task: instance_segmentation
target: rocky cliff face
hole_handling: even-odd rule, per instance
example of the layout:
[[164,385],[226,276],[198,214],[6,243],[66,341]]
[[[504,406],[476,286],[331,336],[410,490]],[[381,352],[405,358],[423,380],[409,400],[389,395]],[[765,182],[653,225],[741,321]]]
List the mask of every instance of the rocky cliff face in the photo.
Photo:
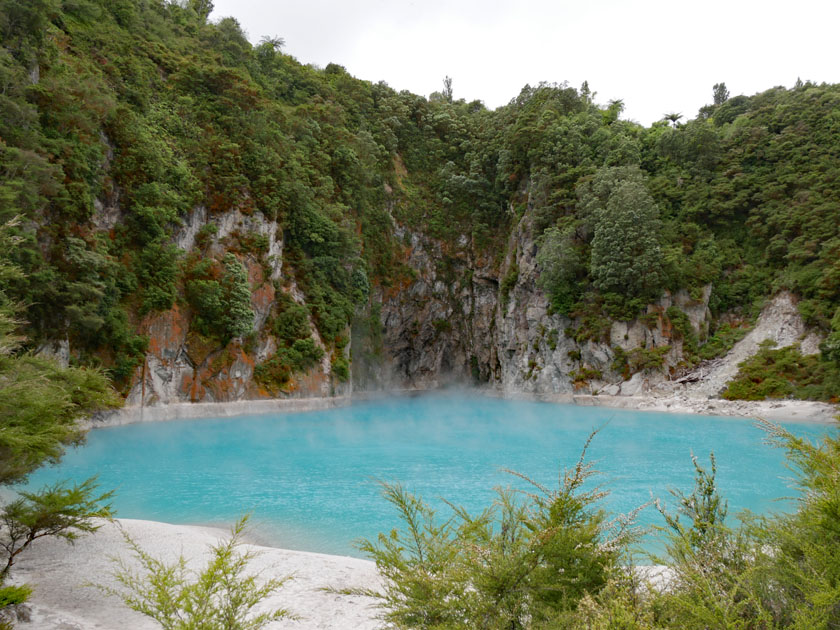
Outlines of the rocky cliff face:
[[279,291],[284,291],[295,303],[303,303],[303,298],[293,279],[283,276],[283,235],[275,221],[268,220],[260,213],[244,214],[236,209],[210,218],[204,208],[198,207],[191,212],[174,238],[175,244],[185,252],[196,252],[199,235],[204,233],[206,241],[201,248],[202,256],[220,258],[227,252],[236,249],[236,243],[244,238],[262,237],[267,246],[260,252],[241,252],[236,255],[246,268],[251,292],[251,307],[254,313],[253,334],[244,340],[236,339],[224,345],[199,334],[190,326],[194,316],[186,306],[176,303],[171,310],[146,316],[139,324],[140,332],[148,337],[149,345],[144,364],[136,370],[126,401],[128,405],[148,406],[184,402],[225,402],[277,397],[326,397],[349,394],[350,382],[343,382],[332,375],[331,351],[318,334],[314,323],[310,320],[313,341],[325,352],[321,362],[307,373],[296,373],[281,391],[266,389],[255,377],[255,368],[272,357],[278,349],[278,341],[268,325]]
[[[478,254],[468,235],[448,244],[395,223],[395,240],[405,244],[402,261],[410,273],[402,284],[373,291],[373,312],[366,314],[368,326],[354,331],[352,378],[344,383],[333,374],[331,356],[335,352],[319,336],[311,320],[312,339],[325,353],[317,367],[295,374],[281,390],[265,388],[256,377],[256,368],[277,353],[278,341],[271,329],[271,318],[280,290],[299,305],[305,302],[293,279],[284,275],[282,230],[260,213],[245,214],[235,209],[212,217],[200,206],[188,215],[173,240],[181,250],[219,259],[232,250],[248,271],[254,332],[246,340],[236,339],[224,346],[197,333],[191,326],[193,315],[182,302],[166,312],[151,314],[139,322],[139,330],[150,339],[145,362],[136,371],[127,396],[128,405],[149,406],[186,402],[224,402],[279,397],[331,397],[351,394],[353,386],[360,390],[427,389],[456,384],[486,387],[507,394],[559,395],[593,394],[629,396],[676,391],[672,377],[683,372],[685,329],[676,331],[668,310],[676,306],[698,339],[708,335],[710,285],[693,297],[684,291],[663,295],[639,320],[607,323],[601,329],[580,334],[580,322],[552,313],[546,296],[538,286],[537,246],[528,213],[519,220],[506,245],[504,255],[494,260]],[[700,383],[684,389],[686,396],[713,397],[737,371],[737,363],[756,351],[761,340],[771,337],[784,346],[802,340],[806,333],[791,296],[784,294],[769,304],[756,329],[733,350],[730,358],[706,369]],[[120,215],[118,199],[98,204],[97,227],[109,230]],[[246,251],[235,244],[259,236],[266,245],[258,251]],[[42,350],[63,357],[69,353],[64,341]],[[809,338],[802,348],[814,352],[818,340]]]
[[[664,295],[658,303],[650,306],[645,321],[617,322],[599,339],[575,339],[570,333],[575,323],[565,316],[550,313],[548,300],[537,284],[539,273],[536,261],[537,246],[527,216],[521,220],[507,243],[507,254],[499,270],[472,254],[468,237],[462,237],[456,250],[446,250],[445,245],[398,227],[398,235],[411,243],[405,261],[415,273],[416,279],[402,291],[379,294],[384,335],[382,365],[378,373],[389,376],[378,384],[387,387],[425,388],[457,383],[489,386],[504,393],[560,394],[587,393],[636,394],[664,379],[682,360],[682,340],[676,337],[664,312],[673,305],[685,313],[696,335],[705,335],[708,326],[710,286],[694,301],[685,292]],[[616,346],[625,351],[663,349],[662,369],[644,372],[626,382],[621,372],[613,367]],[[504,291],[500,278],[516,279]]]
[[[712,289],[710,285],[694,296],[683,290],[664,294],[637,320],[608,322],[606,329],[579,335],[580,322],[551,312],[547,297],[538,286],[537,246],[527,213],[511,234],[502,263],[496,266],[473,253],[471,240],[464,235],[454,248],[398,226],[397,236],[409,243],[404,262],[414,271],[414,280],[400,290],[379,291],[383,340],[376,377],[361,385],[365,388],[428,388],[454,384],[467,384],[489,387],[504,394],[637,396],[644,394],[706,399],[715,397],[737,373],[739,363],[756,352],[761,341],[772,338],[780,348],[799,342],[805,355],[818,352],[819,338],[806,329],[792,295],[782,292],[767,304],[753,330],[724,357],[699,366],[685,385],[686,363],[686,334],[702,341],[708,336],[711,316],[708,305]],[[682,329],[672,321],[680,314]]]

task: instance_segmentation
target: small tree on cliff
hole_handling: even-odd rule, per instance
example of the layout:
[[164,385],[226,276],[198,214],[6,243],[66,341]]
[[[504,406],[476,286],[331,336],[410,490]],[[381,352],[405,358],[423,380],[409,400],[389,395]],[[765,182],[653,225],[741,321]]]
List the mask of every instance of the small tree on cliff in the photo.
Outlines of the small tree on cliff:
[[227,253],[222,261],[226,272],[221,281],[225,310],[223,315],[225,332],[230,338],[244,336],[252,331],[254,313],[251,307],[251,295],[247,272],[242,263],[238,261],[232,253]]
[[580,290],[578,279],[585,271],[579,245],[575,240],[572,231],[568,229],[562,231],[556,227],[549,227],[543,234],[537,256],[537,262],[540,267],[539,286],[548,293],[552,307],[555,311],[564,314],[568,314],[572,306],[579,296]]
[[651,298],[661,290],[664,277],[659,235],[661,227],[659,209],[645,188],[641,172],[635,167],[601,169],[590,184],[581,190],[580,202],[593,227],[593,235],[590,266],[595,286],[605,293],[614,293],[629,298]]

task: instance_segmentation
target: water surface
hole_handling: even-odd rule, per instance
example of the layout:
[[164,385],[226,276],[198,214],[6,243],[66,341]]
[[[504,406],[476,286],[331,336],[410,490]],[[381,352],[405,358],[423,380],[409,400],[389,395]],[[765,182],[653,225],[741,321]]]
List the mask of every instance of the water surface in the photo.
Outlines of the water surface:
[[[304,413],[137,424],[91,431],[85,446],[69,451],[59,467],[41,469],[31,479],[32,486],[67,478],[81,480],[98,473],[102,488],[116,488],[115,506],[119,516],[186,524],[230,524],[245,512],[252,512],[256,537],[268,544],[300,550],[359,556],[353,542],[399,525],[393,509],[381,497],[377,480],[398,481],[447,512],[440,496],[476,512],[493,500],[493,487],[516,482],[503,468],[519,471],[550,487],[556,487],[560,468],[574,465],[591,430],[601,428],[588,453],[602,474],[599,480],[610,493],[604,505],[612,512],[627,512],[655,497],[667,498],[669,487],[690,492],[693,482],[692,451],[707,463],[710,450],[716,453],[719,487],[729,501],[731,514],[745,508],[761,513],[791,509],[791,504],[777,499],[793,494],[782,452],[763,443],[764,433],[749,420],[622,410],[462,396],[421,396],[360,403],[344,408]],[[791,423],[786,428],[815,440],[835,428],[822,425]],[[652,507],[640,514],[642,524],[661,524],[661,516]]]

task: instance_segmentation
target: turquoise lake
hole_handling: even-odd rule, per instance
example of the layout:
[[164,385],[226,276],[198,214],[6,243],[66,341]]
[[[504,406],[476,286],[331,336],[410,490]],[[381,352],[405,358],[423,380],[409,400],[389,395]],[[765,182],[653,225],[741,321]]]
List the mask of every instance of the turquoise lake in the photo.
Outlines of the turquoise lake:
[[[522,485],[502,468],[519,471],[550,487],[556,487],[560,468],[574,465],[591,430],[601,428],[588,453],[601,473],[599,481],[610,494],[603,505],[612,513],[627,512],[655,497],[669,500],[669,487],[690,492],[693,482],[692,451],[705,465],[712,450],[717,460],[719,488],[729,501],[731,515],[745,508],[760,513],[792,510],[792,502],[778,499],[794,494],[782,452],[763,443],[765,433],[748,420],[502,400],[482,397],[430,395],[356,403],[348,407],[316,412],[137,424],[91,431],[85,446],[69,451],[60,466],[42,469],[30,478],[30,487],[65,479],[81,480],[98,473],[101,487],[118,491],[114,503],[118,516],[187,524],[229,525],[244,513],[252,513],[253,535],[263,543],[299,550],[360,556],[353,543],[400,525],[395,513],[381,496],[376,480],[397,481],[438,507],[442,515],[450,512],[439,497],[477,512],[493,500],[495,486]],[[784,425],[793,432],[815,441],[835,428],[823,425],[792,423]],[[663,524],[660,514],[652,506],[641,513],[641,524]]]

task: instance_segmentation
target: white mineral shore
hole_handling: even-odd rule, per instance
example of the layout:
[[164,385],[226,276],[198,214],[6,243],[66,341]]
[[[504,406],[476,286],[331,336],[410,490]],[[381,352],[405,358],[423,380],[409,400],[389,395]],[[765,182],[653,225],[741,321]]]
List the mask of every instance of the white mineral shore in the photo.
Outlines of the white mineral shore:
[[575,395],[566,400],[561,397],[545,396],[535,398],[552,402],[567,402],[582,406],[596,406],[646,411],[730,417],[759,418],[777,423],[798,422],[836,425],[840,410],[837,405],[814,401],[790,400],[767,400],[757,401],[727,400],[719,398],[702,399],[677,393],[630,396],[592,395]]
[[732,401],[714,397],[702,397],[660,385],[662,391],[636,395],[593,395],[511,392],[502,393],[494,389],[416,390],[399,390],[357,393],[353,397],[311,398],[204,403],[181,403],[148,407],[130,406],[100,415],[83,423],[85,428],[93,428],[131,424],[141,422],[245,416],[276,413],[294,413],[322,410],[346,406],[356,401],[383,399],[396,396],[410,396],[458,391],[471,395],[542,401],[556,403],[650,411],[732,417],[762,418],[774,422],[806,422],[836,425],[840,412],[840,406],[821,402],[796,400]]
[[[106,523],[94,534],[80,538],[73,546],[51,538],[40,539],[21,555],[12,572],[14,584],[24,582],[33,587],[30,621],[19,621],[16,627],[20,630],[151,630],[161,627],[150,619],[129,609],[117,598],[103,594],[93,584],[115,587],[113,557],[120,557],[133,567],[138,567],[120,532],[121,527],[141,548],[169,564],[182,554],[189,562],[189,568],[205,567],[209,547],[230,536],[225,530],[205,527],[176,525],[140,520],[120,519],[112,523]],[[254,610],[263,611],[284,608],[298,616],[298,620],[286,619],[268,625],[271,630],[289,629],[304,630],[374,630],[384,626],[378,619],[377,599],[365,596],[341,594],[341,590],[378,588],[380,581],[373,562],[354,558],[285,550],[245,544],[240,549],[259,553],[250,565],[250,572],[259,573],[261,578],[293,576],[284,586]]]
[[345,406],[351,404],[351,399],[348,395],[347,396],[323,397],[276,399],[245,400],[226,402],[211,402],[193,403],[187,402],[150,406],[127,405],[117,410],[100,413],[82,423],[85,429],[109,426],[116,426],[141,422],[230,417],[277,413],[295,413],[328,409]]

